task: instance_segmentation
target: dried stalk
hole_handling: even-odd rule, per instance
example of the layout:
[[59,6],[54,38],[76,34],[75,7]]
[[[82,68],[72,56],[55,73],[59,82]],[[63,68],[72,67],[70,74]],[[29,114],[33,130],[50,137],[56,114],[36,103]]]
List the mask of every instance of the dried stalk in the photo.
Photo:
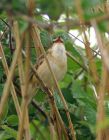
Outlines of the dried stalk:
[[[96,22],[94,19],[92,22],[93,27],[94,27],[97,39],[98,44],[101,54],[102,62],[103,62],[102,77],[99,89],[99,96],[98,100],[97,113],[97,127],[99,127],[99,125],[105,118],[104,119],[105,114],[104,107],[104,99],[107,88],[107,84],[109,71],[108,60],[109,56],[108,58],[108,52],[105,47],[102,40],[101,35],[96,24]],[[97,132],[97,136],[96,140],[103,140],[107,139],[103,137],[108,137],[108,132],[107,134],[108,129],[104,130],[100,128],[100,129],[98,128]]]
[[99,89],[99,93],[98,96],[99,94],[97,109],[97,121],[96,119],[97,123],[97,129],[98,127],[97,132],[96,136],[97,134],[96,140],[105,140],[103,138],[104,132],[102,128],[98,129],[100,128],[98,128],[100,123],[103,122],[103,121],[105,118],[104,104],[104,100],[106,89],[106,84],[107,80],[108,72],[105,66],[103,64],[102,75],[101,81]]
[[[23,94],[24,91],[24,83],[25,85],[24,80],[24,69],[23,68],[22,55],[20,51],[18,62],[18,66],[19,76],[21,89],[21,94],[23,97],[24,93]],[[16,43],[16,47],[17,47],[19,43]],[[20,41],[20,40],[19,39],[19,41]]]
[[42,54],[42,50],[41,52],[39,41],[37,41],[37,30],[36,25],[33,24],[31,27],[32,27],[31,31],[31,35],[33,39],[34,44],[37,56],[38,57]]
[[[48,23],[42,22],[38,20],[33,19],[31,16],[26,15],[19,13],[17,13],[17,16],[30,23],[35,24],[40,28],[41,28],[45,29],[49,31],[51,28],[52,26],[52,28],[55,27],[58,29],[60,29],[60,28],[65,30],[66,28],[66,24],[67,18],[65,21],[59,22],[54,22]],[[81,24],[79,20],[77,19],[69,19],[69,28],[71,29],[80,28]],[[98,23],[102,22],[100,21],[108,20],[109,18],[109,13],[106,13],[102,16],[100,16],[96,17],[97,24]],[[91,27],[91,25],[89,21],[84,21],[84,25],[89,26],[87,27]],[[76,0],[74,1],[77,2]]]
[[25,139],[27,140],[31,140],[30,132],[29,127],[29,116],[28,109],[27,107],[25,118],[24,130],[25,134]]
[[94,86],[95,84],[96,91],[98,91],[99,85],[99,79],[97,71],[97,69],[94,59],[92,50],[90,48],[90,43],[88,41],[87,36],[85,32],[85,28],[83,26],[83,32],[84,36],[83,36],[85,43],[86,41],[85,45],[87,57],[89,61],[89,69],[91,74],[93,78]]
[[[28,109],[29,100],[28,89],[29,80],[30,64],[30,43],[28,37],[29,37],[28,35],[26,42],[26,57],[27,55],[25,62],[25,72],[26,70],[25,74],[25,78],[24,81],[25,79],[24,88],[22,90],[23,94],[22,95],[22,104],[21,102],[22,115],[21,119],[19,123],[19,128],[17,138],[17,140],[22,140],[24,130],[25,130],[25,134],[26,140],[30,140],[29,124]],[[28,30],[29,32],[29,27]]]
[[58,136],[58,140],[62,140],[63,139],[62,130],[62,129],[59,122],[58,117],[56,117],[56,123],[57,121],[56,125],[57,124],[56,128],[57,127]]
[[[99,31],[95,20],[92,20],[91,22],[95,30],[96,35],[99,49],[101,54],[102,60],[106,67],[108,71],[109,74],[109,53],[107,52],[109,52],[107,48],[108,48],[107,43],[105,46],[105,43],[103,43],[101,35]],[[107,88],[106,86],[107,92],[109,92],[109,86],[108,85],[109,81],[107,78]]]
[[[60,136],[61,133],[60,120],[62,124],[62,119],[60,118],[61,117],[57,108],[56,103],[55,103],[54,97],[53,97],[53,91],[49,93],[49,101],[51,106],[51,112],[52,112],[52,119],[55,129],[57,131],[57,135],[56,136],[57,136],[57,140],[63,139],[61,138],[62,137],[62,135]],[[52,98],[51,97],[52,97]],[[63,125],[64,125],[64,124]],[[63,126],[64,127],[64,126]]]
[[[38,29],[37,31],[37,26],[33,24],[32,26],[31,35],[33,39],[36,50],[37,55],[38,57],[41,53],[42,55],[42,50],[41,49],[39,40],[37,39],[38,37],[38,33],[37,35]],[[63,122],[58,111],[55,103],[52,104],[52,100],[50,104],[51,104],[52,111],[56,118],[57,118],[58,115],[58,120],[60,120],[62,129],[64,126],[62,126],[63,124]],[[50,92],[51,95],[49,96],[52,96],[52,92]],[[65,133],[66,133],[65,127],[64,129]],[[57,114],[57,115],[56,116],[56,114]],[[57,123],[56,122],[56,124],[57,124]]]
[[24,116],[25,120],[25,125],[24,127],[26,131],[25,135],[26,133],[25,137],[26,135],[26,140],[30,140],[32,138],[30,138],[29,123],[28,108],[29,101],[28,101],[30,97],[28,96],[30,95],[27,95],[31,93],[28,93],[28,89],[29,85],[29,81],[30,67],[30,38],[29,40],[30,35],[28,33],[30,33],[30,28],[28,28],[28,30],[26,41],[26,57],[27,55],[25,62],[25,85],[24,92],[25,90],[23,97],[24,95],[23,99],[24,97],[25,104],[27,104],[26,109],[25,107],[26,112],[25,116],[22,112],[23,116],[22,114],[22,119]]
[[[46,53],[44,49],[40,40],[40,38],[37,32],[36,31],[37,39],[38,43],[39,41],[39,46],[41,50],[41,52],[42,52],[44,56],[50,71],[53,78],[54,82],[55,83],[59,93],[59,97],[60,96],[62,101],[65,108],[65,111],[68,119],[69,125],[69,130],[71,130],[71,134],[73,139],[76,140],[75,134],[72,122],[70,116],[68,109],[68,107],[62,93],[59,87],[58,83],[52,70],[48,60],[46,56]],[[38,31],[38,30],[39,29],[35,30]]]
[[[21,119],[19,123],[19,128],[17,138],[17,140],[21,140],[22,139],[24,130],[25,130],[25,138],[26,140],[30,140],[29,122],[28,109],[29,99],[28,92],[29,78],[30,62],[30,44],[29,35],[27,32],[26,47],[26,57],[27,55],[25,62],[25,74],[24,76],[22,61],[22,54],[20,54],[20,59],[18,65],[19,63],[19,73],[21,86],[22,96],[22,104],[21,102],[22,115]],[[28,11],[31,12],[30,9],[31,11],[31,7],[27,9],[30,10]],[[29,0],[27,2],[28,5],[30,1],[31,2],[30,0]],[[28,27],[28,31],[29,33],[29,29]],[[21,63],[21,67],[20,65]],[[20,40],[19,41],[20,43]]]
[[[17,61],[21,48],[20,46],[17,48],[16,48],[13,59],[9,74],[8,75],[6,83],[3,90],[3,94],[1,98],[0,107],[0,119],[2,117],[4,108],[8,98],[11,84],[13,77],[16,65]],[[17,22],[15,20],[14,25],[14,32],[17,36],[19,34],[19,30]]]
[[50,140],[56,140],[56,132],[53,125],[51,121],[50,121],[49,125],[50,135]]
[[[54,139],[61,140],[59,139],[60,137],[60,125],[59,118],[60,116],[58,115],[60,115],[58,111],[57,113],[57,109],[55,108],[57,108],[56,104],[54,100],[53,93],[51,92],[50,94],[52,95],[48,95],[49,97],[49,103],[51,107],[51,113],[52,123],[54,124],[54,128],[55,132],[54,130],[55,136],[54,134]],[[49,93],[48,92],[48,94],[49,94]],[[51,97],[52,97],[52,98],[51,99]],[[62,120],[61,119],[61,121],[62,121]],[[59,126],[59,127],[58,128],[58,126]],[[57,133],[56,134],[56,132],[57,132]]]
[[78,14],[79,18],[80,18],[81,28],[81,29],[83,33],[83,38],[86,51],[87,56],[89,63],[89,70],[93,78],[93,81],[97,92],[98,94],[99,84],[99,77],[98,77],[96,65],[94,60],[93,53],[90,47],[90,43],[89,42],[85,31],[86,29],[84,18],[83,10],[81,6],[81,2],[82,1],[78,0],[76,1],[75,1]]
[[[35,26],[36,31],[35,29],[36,35],[35,33],[37,40],[38,44],[39,42],[39,47],[41,51],[41,53],[43,53],[45,57],[47,64],[52,75],[54,81],[58,90],[59,94],[64,105],[65,109],[69,124],[69,131],[71,128],[71,134],[73,139],[76,140],[76,139],[73,126],[70,116],[69,112],[68,111],[68,107],[64,98],[58,84],[54,74],[50,66],[48,59],[47,59],[45,51],[41,43],[40,38],[38,32],[37,26]],[[29,11],[31,15],[33,12],[33,8],[34,10],[33,6],[31,9],[32,4],[31,6],[31,2],[33,5],[34,1],[35,0],[29,0],[30,6],[29,7]],[[58,108],[54,108],[56,109]],[[58,110],[54,110],[56,111]]]
[[[19,119],[20,121],[21,115],[21,111],[18,99],[16,93],[13,83],[11,81],[11,92],[15,106]],[[3,49],[3,47],[0,43],[0,50],[2,59],[2,63],[4,68],[4,70],[8,78],[9,70],[6,60],[5,55]]]
[[92,20],[92,24],[95,30],[98,43],[99,43],[99,48],[101,53],[102,59],[105,65],[109,72],[109,55],[107,50],[106,50],[101,38],[100,32],[99,31],[95,20]]
[[64,135],[66,139],[67,140],[68,140],[67,132],[66,131],[63,121],[57,108],[56,105],[53,95],[54,94],[50,91],[51,90],[47,88],[41,79],[40,79],[34,66],[31,64],[31,67],[34,73],[34,74],[39,81],[46,92],[47,93],[50,100],[51,109],[53,110],[54,114],[54,116],[55,114],[57,118],[58,117],[59,122],[63,131],[64,131]]
[[[26,50],[26,57],[27,55],[26,60],[25,66],[26,64],[25,70],[26,68],[25,81],[25,85],[24,87],[21,87],[22,91],[22,97],[23,95],[22,103],[21,107],[22,105],[22,117],[19,125],[19,129],[17,137],[18,140],[21,140],[23,136],[23,129],[25,129],[25,136],[26,140],[29,140],[30,139],[29,130],[29,121],[28,112],[29,96],[27,92],[28,92],[29,77],[30,63],[30,39],[28,42],[29,37],[26,41],[27,45]],[[34,1],[30,0],[27,1],[27,2],[29,14],[30,15],[32,16],[34,7],[35,7]],[[21,75],[20,77],[20,81],[23,82],[24,82],[23,80],[24,80],[22,77],[22,73],[23,71],[19,66],[19,74]],[[30,34],[30,27],[28,30]],[[21,62],[22,65],[22,61],[19,62],[19,63]],[[22,125],[25,124],[24,126]]]
[[8,30],[8,27],[5,27],[4,31],[0,36],[0,42],[2,40],[5,34]]
[[[46,138],[42,132],[41,132],[39,128],[35,123],[33,120],[32,122],[31,122],[34,127],[35,127],[36,131],[37,134],[38,132],[41,136],[43,140],[46,140]],[[55,138],[54,140],[56,140]],[[53,137],[53,136],[52,135],[52,137]],[[36,138],[36,137],[35,136],[35,138]]]
[[[41,50],[39,46],[40,46],[39,42],[37,41],[37,43],[36,42],[35,40],[38,40],[36,38],[37,37],[37,34],[36,34],[36,29],[34,25],[32,26],[33,29],[31,34],[33,36],[33,39],[35,41],[35,44],[37,44],[36,48],[37,47],[37,51],[39,49],[38,54],[37,55],[41,54]],[[54,108],[56,108],[56,106],[54,102],[51,107],[53,109],[52,111],[56,118],[57,118],[57,116],[59,116],[59,112],[57,111],[57,109],[54,109]],[[61,116],[60,119],[62,124]],[[58,113],[58,115],[56,115]],[[52,92],[51,92],[52,93]],[[54,106],[55,106],[55,107]],[[59,117],[58,118],[59,118]],[[57,119],[56,119],[57,120]],[[58,119],[59,120],[59,119]],[[57,124],[57,123],[56,123]],[[58,131],[59,131],[59,130]],[[59,134],[59,133],[58,133]],[[59,135],[58,136],[59,136]]]
[[[37,30],[36,26],[33,25],[35,24],[30,24],[31,26],[30,34],[31,34],[34,44],[37,56],[37,57],[40,56],[41,52],[42,54],[40,47],[40,45],[36,38],[37,38],[36,35],[37,37],[36,31],[37,33],[36,29]],[[32,20],[34,20],[34,16],[35,4],[35,0],[27,0],[28,6],[29,16],[33,17],[32,18]]]
[[[40,45],[38,41],[37,40],[37,36],[36,32],[37,28],[33,25],[32,26],[32,30],[31,34],[33,39],[36,50],[37,54],[37,56],[40,56],[41,52]],[[55,116],[55,124],[54,122],[57,132],[57,133],[59,137],[59,132],[58,128],[57,124],[58,125],[57,121],[58,121],[56,114],[56,112],[53,108],[55,107],[51,107],[52,111],[53,117]],[[56,132],[54,138],[54,140],[56,136]],[[52,94],[51,96],[53,96]],[[51,93],[52,93],[52,92],[51,91]]]
[[28,15],[32,17],[34,13],[34,11],[36,7],[35,0],[27,0],[27,5],[28,11]]
[[[25,83],[24,80],[25,82],[24,75],[23,65],[22,58],[22,54],[20,51],[18,62],[18,67],[20,80],[21,90],[22,97],[23,97],[25,93],[24,94],[24,90],[25,86],[24,88]],[[28,119],[29,121],[28,114],[28,109],[26,112],[25,126],[24,131],[25,129],[25,134],[26,140],[29,140],[30,136],[29,135],[29,129],[28,131],[29,127],[29,123]],[[20,44],[20,38],[19,37],[15,37],[16,41],[16,46],[17,48]],[[20,120],[21,122],[21,119]]]
[[28,104],[23,97],[22,102],[21,109],[22,113],[20,122],[19,123],[19,127],[17,136],[17,140],[22,140],[24,130],[25,120],[26,120],[25,117],[27,113],[26,114]]

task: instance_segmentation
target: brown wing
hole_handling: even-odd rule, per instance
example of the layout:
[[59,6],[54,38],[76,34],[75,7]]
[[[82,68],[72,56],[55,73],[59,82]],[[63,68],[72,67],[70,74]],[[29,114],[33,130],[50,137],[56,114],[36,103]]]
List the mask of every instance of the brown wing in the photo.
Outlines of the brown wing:
[[[34,66],[36,70],[37,70],[44,61],[45,59],[43,54],[41,55],[37,58],[36,64]],[[34,73],[31,69],[30,74],[30,81],[33,77]],[[50,49],[46,52],[46,53],[48,57],[51,53],[51,49]],[[49,60],[49,57],[48,58]]]
[[41,55],[37,58],[36,64],[34,65],[36,69],[37,70],[39,66],[43,63],[44,59],[44,55],[43,54]]
[[[39,66],[43,63],[45,59],[43,54],[41,55],[37,58],[37,61],[35,65],[36,70],[37,70]],[[46,54],[48,57],[51,53],[51,49],[49,49],[46,53]],[[49,57],[48,58],[49,60]]]

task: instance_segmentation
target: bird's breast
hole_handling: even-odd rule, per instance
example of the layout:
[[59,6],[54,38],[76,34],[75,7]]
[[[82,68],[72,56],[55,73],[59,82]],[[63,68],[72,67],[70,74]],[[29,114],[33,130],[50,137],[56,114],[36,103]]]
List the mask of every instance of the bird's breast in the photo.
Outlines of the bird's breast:
[[[67,58],[65,49],[63,45],[61,46],[57,46],[53,47],[50,53],[47,57],[52,70],[57,80],[58,81],[62,80],[64,78],[65,74],[67,71]],[[42,65],[39,67],[37,71],[39,76],[46,85],[51,88],[52,87],[54,87],[54,81],[49,68],[45,60]]]

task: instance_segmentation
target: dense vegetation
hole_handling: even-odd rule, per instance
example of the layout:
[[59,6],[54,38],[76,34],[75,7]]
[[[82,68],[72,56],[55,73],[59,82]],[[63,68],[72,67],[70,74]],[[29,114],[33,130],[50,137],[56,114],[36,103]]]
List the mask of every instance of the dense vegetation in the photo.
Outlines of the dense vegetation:
[[[75,140],[108,140],[109,138],[109,98],[109,61],[109,57],[108,53],[109,49],[109,21],[109,6],[107,0],[59,0],[61,1],[53,0],[30,0],[10,0],[12,1],[2,0],[0,2],[0,94],[1,98],[0,107],[0,140],[13,140],[15,139],[19,140],[23,138],[17,135],[21,134],[19,129],[23,121],[25,131],[21,130],[26,140],[30,140],[29,137],[28,130],[30,130],[31,136],[31,140],[46,140],[65,139],[70,139],[74,138],[73,133],[75,133]],[[22,79],[26,81],[31,68],[27,63],[31,61],[32,65],[36,63],[41,48],[43,54],[44,53],[42,47],[46,50],[51,47],[53,38],[60,36],[63,38],[66,49],[68,53],[68,70],[63,80],[58,83],[63,95],[61,98],[57,90],[53,94],[53,101],[50,97],[50,91],[44,87],[38,91],[27,108],[24,108],[23,103],[26,97],[22,95],[22,86],[24,83],[24,92],[29,82],[22,83]],[[59,116],[53,108],[58,109],[65,127],[66,134],[62,128],[60,128],[61,123],[60,120],[56,121]],[[96,37],[96,43],[92,46],[90,40],[90,38],[94,36],[89,34],[93,27],[93,33]],[[25,115],[24,120],[19,116],[19,110],[21,110],[21,116]],[[53,129],[52,126],[54,126],[57,125],[60,129]],[[23,56],[22,50],[28,57]],[[22,112],[27,109],[26,115]],[[74,34],[75,29],[78,35]],[[12,95],[14,92],[17,96]],[[73,127],[73,131],[69,126]],[[71,120],[69,120],[69,114]],[[56,137],[54,136],[56,131]],[[62,135],[61,137],[58,132]],[[22,47],[22,49],[18,48]]]

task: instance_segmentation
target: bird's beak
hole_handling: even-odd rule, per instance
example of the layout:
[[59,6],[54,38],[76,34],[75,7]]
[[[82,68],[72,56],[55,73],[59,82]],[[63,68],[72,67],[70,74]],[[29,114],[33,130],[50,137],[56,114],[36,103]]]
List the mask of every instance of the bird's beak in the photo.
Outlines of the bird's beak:
[[54,42],[52,43],[63,43],[63,40],[60,36],[58,37],[52,41]]

